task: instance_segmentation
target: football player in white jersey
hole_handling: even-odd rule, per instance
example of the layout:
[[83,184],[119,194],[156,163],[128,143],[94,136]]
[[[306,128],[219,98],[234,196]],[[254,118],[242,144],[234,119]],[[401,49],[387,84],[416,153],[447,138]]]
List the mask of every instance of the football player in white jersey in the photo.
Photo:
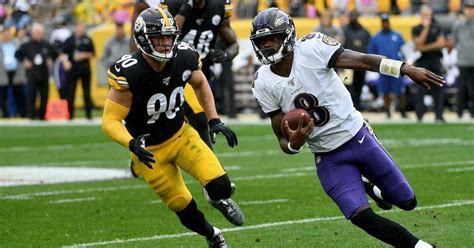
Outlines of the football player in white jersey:
[[[392,204],[404,210],[413,210],[417,204],[415,195],[412,188],[396,163],[378,141],[369,125],[365,123],[361,114],[354,107],[349,93],[333,68],[342,68],[373,71],[396,77],[407,75],[416,83],[427,88],[443,86],[443,78],[425,69],[412,66],[399,61],[387,59],[378,55],[370,55],[345,49],[335,40],[321,33],[311,33],[296,41],[295,27],[292,18],[277,8],[269,8],[259,13],[253,20],[250,39],[258,58],[263,65],[254,75],[253,92],[264,112],[270,117],[273,130],[280,142],[281,149],[287,154],[295,154],[301,151],[303,145],[307,143],[314,156],[318,176],[325,191],[333,200],[347,219],[357,226],[376,238],[395,247],[431,247],[433,246],[416,237],[400,225],[373,212],[366,197],[366,191],[382,208],[389,209]],[[291,130],[287,121],[285,127],[286,134],[282,134],[280,125],[283,114],[296,108],[304,108],[311,114],[313,121],[305,126],[302,120],[296,130]]]

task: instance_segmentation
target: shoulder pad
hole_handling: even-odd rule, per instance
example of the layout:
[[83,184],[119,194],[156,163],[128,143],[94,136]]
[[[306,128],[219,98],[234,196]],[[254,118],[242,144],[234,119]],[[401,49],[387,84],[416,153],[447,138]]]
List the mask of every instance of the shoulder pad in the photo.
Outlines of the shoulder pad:
[[108,82],[112,88],[122,91],[129,89],[129,85],[125,76],[124,75],[123,70],[124,70],[119,63],[114,63],[116,64],[111,65],[108,70],[107,73],[108,78]]

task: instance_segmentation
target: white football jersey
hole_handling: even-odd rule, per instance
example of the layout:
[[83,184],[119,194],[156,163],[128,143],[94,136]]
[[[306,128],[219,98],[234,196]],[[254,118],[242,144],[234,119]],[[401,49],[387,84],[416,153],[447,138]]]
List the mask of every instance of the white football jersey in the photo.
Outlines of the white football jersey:
[[292,100],[299,94],[304,93],[311,94],[317,98],[320,106],[327,108],[330,114],[330,120],[323,126],[314,128],[307,141],[308,146],[312,152],[327,152],[335,149],[354,137],[363,125],[363,117],[353,106],[350,94],[337,74],[334,69],[327,67],[334,53],[343,48],[337,41],[321,33],[311,33],[296,42],[291,72],[288,77],[282,77],[273,73],[268,65],[261,66],[254,76],[253,93],[265,113],[281,110],[286,113],[296,108]]

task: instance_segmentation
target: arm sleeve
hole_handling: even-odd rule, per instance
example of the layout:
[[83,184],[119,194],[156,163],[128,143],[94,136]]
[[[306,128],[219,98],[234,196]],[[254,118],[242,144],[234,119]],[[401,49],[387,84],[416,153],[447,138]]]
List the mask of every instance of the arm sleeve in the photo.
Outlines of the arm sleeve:
[[102,128],[106,135],[117,142],[123,146],[128,148],[128,144],[133,137],[130,134],[126,128],[122,123],[122,121],[128,114],[131,108],[126,107],[114,102],[108,98],[105,103],[102,121]]

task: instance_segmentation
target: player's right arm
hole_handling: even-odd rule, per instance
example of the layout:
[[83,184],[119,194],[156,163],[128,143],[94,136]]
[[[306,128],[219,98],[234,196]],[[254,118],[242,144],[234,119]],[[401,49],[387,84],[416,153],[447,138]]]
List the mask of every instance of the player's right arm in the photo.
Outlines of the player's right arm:
[[[109,137],[128,149],[137,156],[139,160],[145,164],[148,168],[152,169],[152,165],[155,161],[151,152],[145,148],[145,141],[149,134],[142,134],[135,138],[130,134],[122,122],[127,116],[130,111],[132,103],[133,95],[129,88],[127,78],[122,74],[125,69],[117,63],[110,67],[107,73],[108,75],[108,80],[111,87],[110,91],[105,103],[102,121],[102,127],[104,131]],[[124,55],[121,60],[125,58],[131,55]]]
[[297,129],[293,130],[289,127],[288,122],[285,123],[285,129],[287,133],[288,137],[281,133],[281,121],[284,115],[283,111],[279,111],[279,112],[271,116],[271,125],[274,133],[279,141],[280,147],[282,151],[288,154],[295,154],[299,152],[306,141],[311,132],[313,127],[311,122],[304,126],[303,122],[303,118],[301,118]]
[[113,87],[112,87],[109,92],[107,99],[105,103],[102,121],[102,127],[104,131],[109,137],[125,147],[129,148],[129,143],[133,138],[125,127],[122,122],[129,113],[133,95],[129,90],[119,90]]

